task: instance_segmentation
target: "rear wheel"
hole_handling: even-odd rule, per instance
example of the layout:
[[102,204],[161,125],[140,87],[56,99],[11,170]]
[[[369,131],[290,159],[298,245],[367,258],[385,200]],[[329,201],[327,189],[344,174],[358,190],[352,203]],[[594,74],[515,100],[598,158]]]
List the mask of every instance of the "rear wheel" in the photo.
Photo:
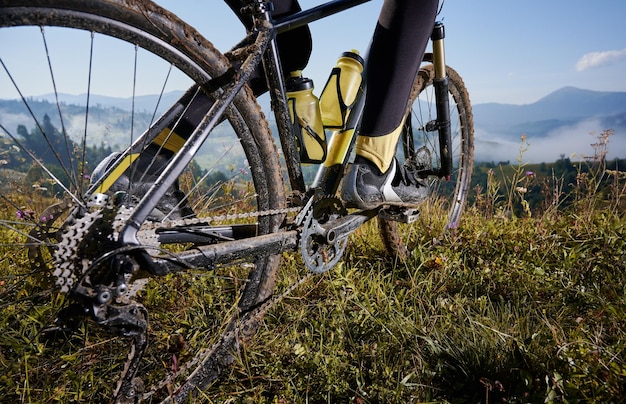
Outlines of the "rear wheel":
[[[130,211],[143,196],[178,145],[175,136],[190,130],[188,116],[204,112],[190,110],[197,100],[215,96],[197,89],[205,82],[226,72],[230,63],[207,41],[174,15],[145,0],[34,0],[29,2],[0,0],[0,42],[14,45],[0,49],[0,178],[0,240],[0,356],[10,365],[0,393],[8,401],[58,399],[59,391],[68,391],[62,400],[111,401],[113,375],[119,374],[128,354],[128,339],[109,335],[89,321],[80,321],[81,311],[97,311],[71,298],[77,284],[85,280],[85,268],[120,245],[115,244],[116,230],[125,216],[118,210],[95,209],[85,194],[97,163],[134,145],[134,151],[153,157],[131,166],[107,192],[123,196],[123,206]],[[148,309],[160,308],[150,319],[150,345],[139,368],[150,402],[178,393],[177,400],[192,395],[216,377],[237,351],[239,338],[219,338],[235,328],[239,318],[273,293],[279,256],[263,256],[252,262],[205,270],[193,270],[151,281],[140,279],[115,301],[137,300]],[[247,87],[238,95],[189,167],[151,212],[149,226],[175,224],[193,213],[191,220],[220,217],[226,227],[233,223],[253,226],[260,235],[276,231],[282,220],[282,214],[257,214],[286,206],[279,159],[264,116]],[[175,257],[176,252],[194,247],[188,244],[161,245],[150,227],[139,232],[139,240],[149,254]],[[159,117],[172,105],[178,105],[178,118],[162,129]],[[158,129],[164,135],[158,142],[136,143],[141,134]],[[248,324],[246,335],[254,332],[255,324]],[[85,398],[86,385],[96,393]],[[107,171],[106,163],[96,173]]]
[[[449,82],[453,167],[453,172],[449,179],[430,176],[426,178],[430,186],[431,196],[426,203],[440,205],[447,214],[443,229],[447,230],[458,226],[469,192],[473,160],[474,135],[473,118],[468,92],[460,76],[452,68],[447,67]],[[417,169],[436,170],[440,167],[440,154],[438,132],[428,124],[436,119],[435,99],[433,81],[435,77],[433,65],[427,65],[420,70],[413,87],[411,95],[409,112],[402,135],[402,147],[398,147],[398,159],[413,166]],[[401,224],[397,222],[378,218],[379,226],[384,245],[389,254],[403,258],[411,248],[420,226]],[[420,209],[423,215],[425,209]]]

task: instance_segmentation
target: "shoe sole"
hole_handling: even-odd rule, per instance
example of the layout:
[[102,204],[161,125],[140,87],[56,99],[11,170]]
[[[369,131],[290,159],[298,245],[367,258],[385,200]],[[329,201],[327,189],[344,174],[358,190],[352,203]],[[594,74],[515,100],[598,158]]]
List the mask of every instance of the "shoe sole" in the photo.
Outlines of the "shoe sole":
[[418,202],[384,201],[368,203],[359,204],[352,202],[345,202],[346,208],[366,210],[371,210],[375,209],[388,207],[405,208],[415,208],[419,206],[426,198]]

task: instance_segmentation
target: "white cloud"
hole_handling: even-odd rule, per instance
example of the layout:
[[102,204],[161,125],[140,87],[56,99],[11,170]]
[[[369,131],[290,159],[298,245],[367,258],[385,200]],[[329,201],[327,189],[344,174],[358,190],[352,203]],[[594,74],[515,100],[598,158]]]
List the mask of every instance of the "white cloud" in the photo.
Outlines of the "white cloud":
[[576,64],[576,70],[580,72],[589,69],[609,65],[617,62],[621,60],[626,59],[626,48],[621,50],[613,50],[598,52],[594,52],[588,53],[582,56]]

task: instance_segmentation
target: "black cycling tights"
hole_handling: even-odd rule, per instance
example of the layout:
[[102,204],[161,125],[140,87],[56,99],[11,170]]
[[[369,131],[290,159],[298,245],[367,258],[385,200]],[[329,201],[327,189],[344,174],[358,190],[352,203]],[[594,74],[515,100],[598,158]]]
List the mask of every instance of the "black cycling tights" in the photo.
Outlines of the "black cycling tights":
[[375,30],[368,59],[367,72],[367,89],[365,109],[359,135],[364,136],[382,136],[390,133],[401,124],[407,105],[412,85],[418,71],[429,38],[432,32],[437,11],[438,0],[385,0]]
[[[373,36],[367,67],[367,92],[365,108],[360,134],[366,136],[380,136],[390,133],[400,125],[405,112],[412,85],[420,65],[428,40],[433,28],[439,0],[385,0]],[[308,62],[311,51],[311,38],[309,29],[305,26],[279,35],[277,39],[281,61],[285,72],[304,69]],[[275,12],[274,17],[295,13],[301,9],[297,0],[274,0]],[[250,19],[240,13],[242,0],[225,0],[248,29],[252,26]],[[257,95],[264,91],[264,82],[253,81],[253,89]]]

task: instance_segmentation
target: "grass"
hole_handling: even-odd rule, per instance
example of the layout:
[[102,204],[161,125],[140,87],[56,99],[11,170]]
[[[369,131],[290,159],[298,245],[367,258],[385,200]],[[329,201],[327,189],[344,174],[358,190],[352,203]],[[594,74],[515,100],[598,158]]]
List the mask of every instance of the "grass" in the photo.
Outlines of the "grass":
[[214,388],[216,403],[234,395],[238,400],[266,398],[268,402],[280,399],[290,402],[544,402],[615,402],[626,395],[626,363],[624,357],[626,302],[624,298],[626,250],[624,219],[599,213],[593,217],[565,215],[557,220],[528,219],[503,222],[497,219],[483,220],[476,211],[471,211],[458,232],[436,246],[430,244],[418,246],[419,253],[404,263],[393,263],[377,257],[368,244],[353,243],[345,263],[318,279],[272,312],[260,337],[249,348],[229,380]]
[[[490,183],[467,210],[461,226],[441,237],[443,211],[437,203],[427,208],[417,224],[410,256],[403,262],[385,256],[373,222],[353,234],[344,259],[335,269],[309,280],[270,311],[256,338],[244,347],[230,371],[204,393],[206,403],[458,403],[491,402],[618,403],[626,396],[626,197],[623,174],[596,167],[594,174],[569,187],[576,201],[565,210],[549,203],[534,211],[523,204],[525,194],[516,189],[526,181],[522,164],[506,184]],[[105,402],[118,368],[122,341],[92,334],[94,328],[86,328],[62,345],[37,340],[26,327],[10,333],[11,345],[6,332],[0,345],[0,395],[15,402]],[[192,275],[167,282],[152,282],[143,296],[151,314],[151,339],[154,351],[146,360],[170,366],[164,359],[173,352],[184,354],[185,344],[204,339],[203,330],[213,319],[211,288],[216,279]],[[297,255],[285,255],[281,283],[287,283],[302,270]],[[18,357],[13,348],[27,340],[36,341]]]

